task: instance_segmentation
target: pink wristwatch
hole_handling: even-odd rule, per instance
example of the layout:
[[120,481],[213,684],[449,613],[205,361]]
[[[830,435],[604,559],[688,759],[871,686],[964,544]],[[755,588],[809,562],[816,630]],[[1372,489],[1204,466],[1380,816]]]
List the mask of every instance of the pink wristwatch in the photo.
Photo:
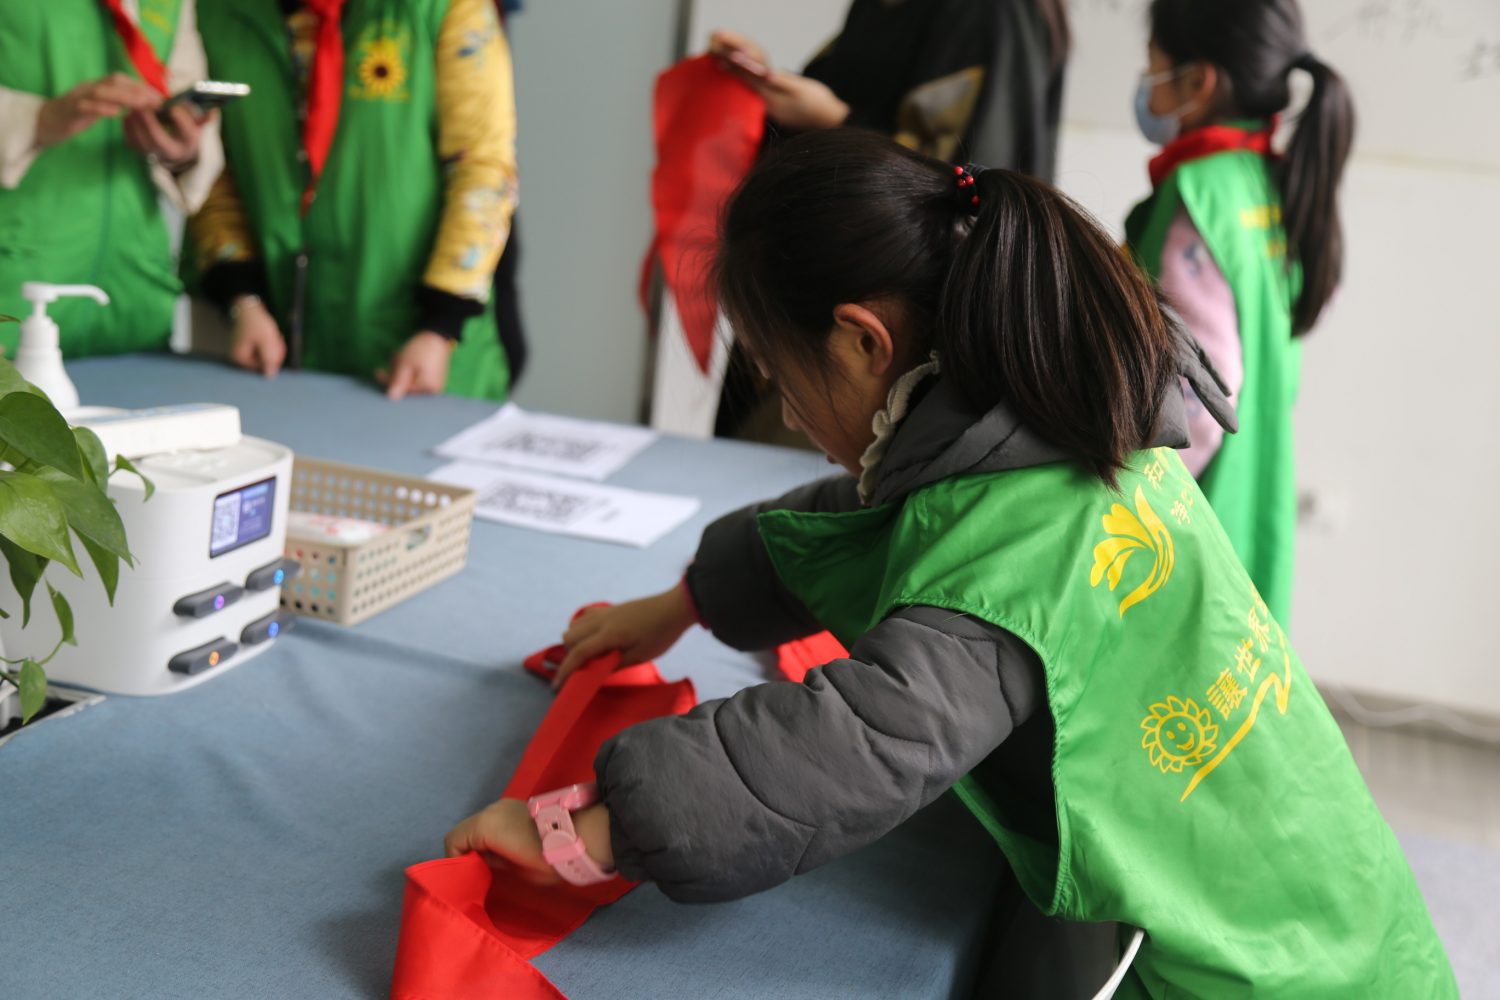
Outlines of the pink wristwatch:
[[570,813],[597,803],[599,799],[596,783],[573,785],[533,797],[528,800],[529,813],[536,823],[541,839],[544,859],[569,883],[582,886],[608,881],[616,875],[613,870],[603,868],[587,854],[583,841],[578,837]]

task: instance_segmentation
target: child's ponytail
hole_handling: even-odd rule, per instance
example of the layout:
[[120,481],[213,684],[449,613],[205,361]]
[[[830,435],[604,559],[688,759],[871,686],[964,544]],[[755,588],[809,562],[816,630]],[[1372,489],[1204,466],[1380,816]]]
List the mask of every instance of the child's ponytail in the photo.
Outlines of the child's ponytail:
[[1337,195],[1342,174],[1352,146],[1355,118],[1353,103],[1343,79],[1327,64],[1306,52],[1292,66],[1307,71],[1313,79],[1313,91],[1286,152],[1281,174],[1283,217],[1289,249],[1302,264],[1302,291],[1294,309],[1294,332],[1299,335],[1312,329],[1337,287],[1342,274],[1343,240]]
[[1151,0],[1150,19],[1152,42],[1178,66],[1201,60],[1215,65],[1228,79],[1224,113],[1265,119],[1285,111],[1291,101],[1290,75],[1297,69],[1310,73],[1314,85],[1310,100],[1298,122],[1278,177],[1289,257],[1302,265],[1302,289],[1293,309],[1293,333],[1300,336],[1311,330],[1338,284],[1342,273],[1343,241],[1337,201],[1338,186],[1351,148],[1355,125],[1354,107],[1344,80],[1330,67],[1309,52],[1298,0]]
[[935,326],[936,346],[946,376],[976,412],[984,412],[1004,400],[1031,431],[1076,455],[1111,485],[1132,452],[1150,444],[1162,402],[1178,371],[1173,327],[1150,284],[1102,228],[1078,206],[1044,183],[1006,170],[987,170],[977,177],[979,210],[966,237],[959,244],[941,294]]

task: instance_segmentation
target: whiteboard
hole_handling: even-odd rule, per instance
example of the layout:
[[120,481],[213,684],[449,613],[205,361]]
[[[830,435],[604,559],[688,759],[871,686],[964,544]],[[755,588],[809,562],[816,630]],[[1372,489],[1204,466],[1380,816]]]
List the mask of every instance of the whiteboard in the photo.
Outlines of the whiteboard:
[[[1416,162],[1500,169],[1500,0],[1301,0],[1311,49],[1349,81],[1359,118],[1356,152],[1360,155]],[[1068,81],[1068,118],[1071,124],[1102,128],[1133,128],[1132,101],[1138,76],[1146,64],[1147,0],[1071,0],[1076,46]]]

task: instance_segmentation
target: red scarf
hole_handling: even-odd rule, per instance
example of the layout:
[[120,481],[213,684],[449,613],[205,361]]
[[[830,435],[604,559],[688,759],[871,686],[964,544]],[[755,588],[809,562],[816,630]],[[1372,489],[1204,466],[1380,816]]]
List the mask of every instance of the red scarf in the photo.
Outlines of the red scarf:
[[[391,993],[392,1000],[564,1000],[562,993],[528,961],[556,943],[585,921],[594,909],[625,896],[635,884],[620,878],[587,887],[533,885],[510,871],[494,871],[475,853],[433,861],[410,867]],[[618,669],[620,654],[614,652],[582,666],[560,691],[532,737],[504,795],[519,799],[594,778],[593,763],[601,744],[626,727],[654,717],[684,713],[697,702],[691,681],[665,682],[651,663]],[[560,647],[533,656],[524,663],[527,670],[549,680],[563,655]]]
[[303,197],[302,208],[304,214],[310,206],[316,186],[326,163],[338,122],[344,75],[344,50],[340,19],[345,0],[304,0],[306,8],[319,18],[309,84],[306,113],[303,128],[303,144],[310,170],[310,180]]
[[111,16],[116,32],[124,45],[128,57],[143,81],[163,96],[169,96],[166,70],[150,43],[145,37],[138,26],[123,10],[122,0],[102,0],[103,5]]
[[1230,125],[1210,125],[1188,131],[1164,147],[1161,152],[1149,161],[1149,172],[1153,188],[1159,187],[1178,165],[1224,151],[1247,150],[1266,156],[1272,155],[1272,137],[1277,126],[1277,117],[1273,116],[1265,127],[1256,132]]
[[764,130],[764,99],[719,66],[715,57],[705,55],[681,61],[658,76],[653,99],[653,119],[657,158],[651,192],[656,231],[642,268],[640,290],[642,305],[646,306],[652,269],[659,264],[667,294],[672,295],[688,344],[701,371],[708,372],[719,308],[710,271],[716,241],[719,212],[757,158]]

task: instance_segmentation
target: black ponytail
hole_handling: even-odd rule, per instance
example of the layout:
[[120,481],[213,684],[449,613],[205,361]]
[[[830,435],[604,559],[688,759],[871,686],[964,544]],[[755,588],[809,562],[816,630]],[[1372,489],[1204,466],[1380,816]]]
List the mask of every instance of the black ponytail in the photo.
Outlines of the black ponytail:
[[748,176],[724,213],[717,267],[721,304],[740,338],[770,366],[826,374],[826,342],[838,304],[889,302],[901,315],[902,350],[909,361],[936,349],[945,375],[977,415],[1005,401],[1032,431],[1071,453],[1107,482],[1155,433],[1161,402],[1175,385],[1177,330],[1148,281],[1102,228],[1074,203],[1042,182],[1005,170],[984,171],[970,190],[981,199],[974,216],[969,192],[960,198],[953,166],[915,153],[879,135],[846,129],[807,133],[777,146]]
[[1342,174],[1352,146],[1355,116],[1352,100],[1344,81],[1331,67],[1308,54],[1298,64],[1313,76],[1313,91],[1289,144],[1281,172],[1283,215],[1289,250],[1302,264],[1302,290],[1294,310],[1294,332],[1299,335],[1311,330],[1341,281],[1344,244],[1337,194]]
[[1340,281],[1344,248],[1337,193],[1354,137],[1355,114],[1348,88],[1336,71],[1310,53],[1297,0],[1153,0],[1149,11],[1152,40],[1176,65],[1202,60],[1212,63],[1228,77],[1230,96],[1224,114],[1266,118],[1284,111],[1290,103],[1290,74],[1295,70],[1306,70],[1313,79],[1313,93],[1299,121],[1278,174],[1289,259],[1301,262],[1302,290],[1293,310],[1293,330],[1298,336],[1311,330]]
[[980,413],[1005,400],[1032,430],[1076,455],[1111,485],[1131,453],[1147,445],[1155,432],[1160,404],[1176,376],[1174,330],[1152,288],[1109,236],[1082,208],[1046,184],[1011,171],[987,170],[977,178],[981,208],[967,237],[960,243],[943,290],[937,322],[937,348],[946,373],[964,399]]

